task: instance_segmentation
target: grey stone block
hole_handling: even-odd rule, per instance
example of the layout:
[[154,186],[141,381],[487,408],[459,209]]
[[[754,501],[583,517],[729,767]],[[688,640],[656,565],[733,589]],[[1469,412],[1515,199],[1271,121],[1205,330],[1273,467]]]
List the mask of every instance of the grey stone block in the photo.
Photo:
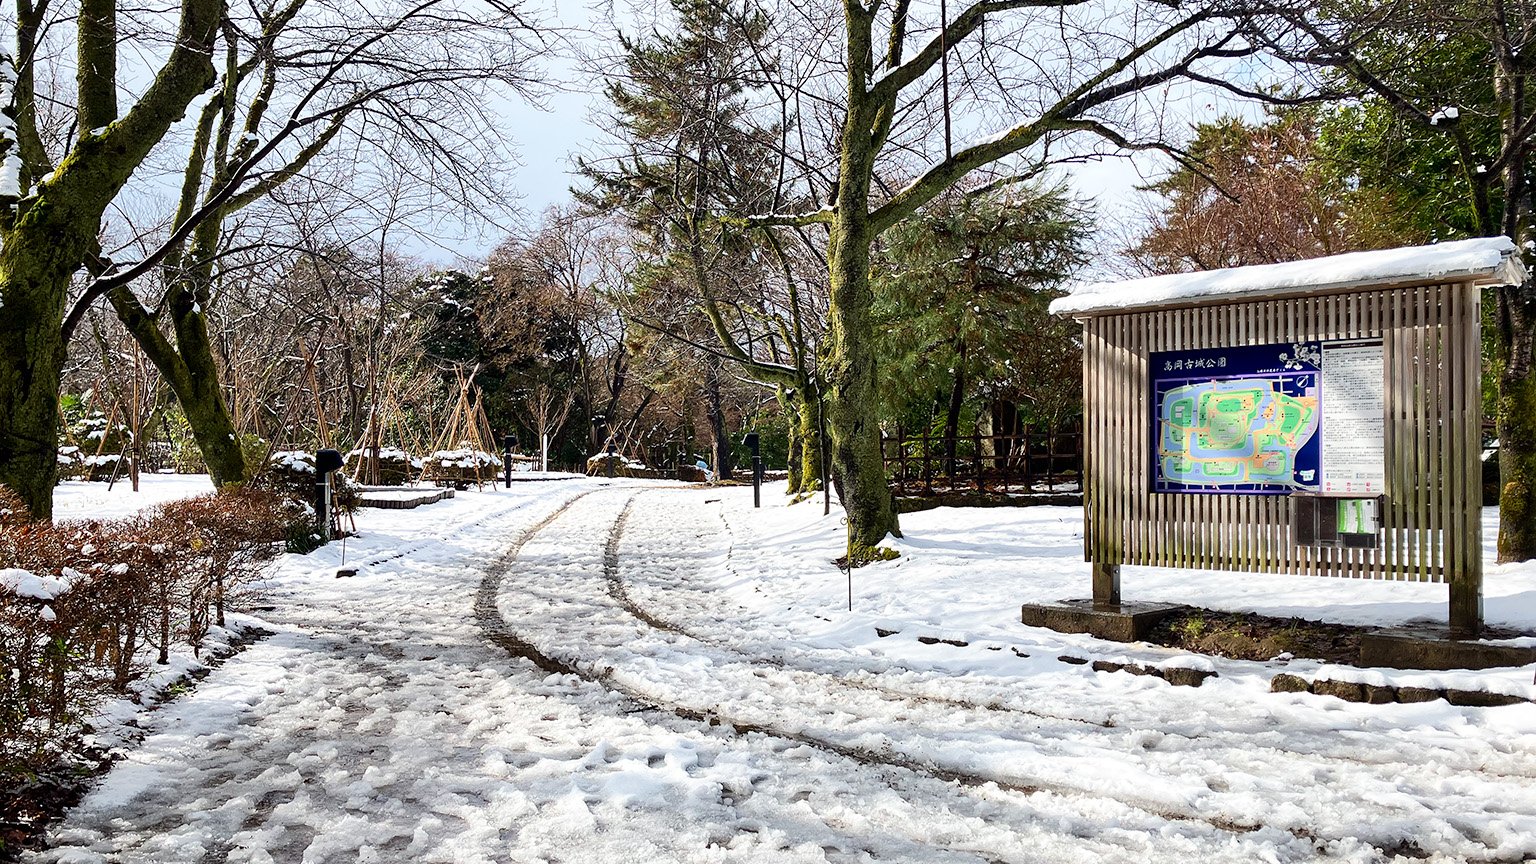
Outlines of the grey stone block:
[[1137,603],[1097,606],[1090,600],[1068,600],[1050,604],[1023,604],[1021,615],[1022,623],[1069,633],[1085,633],[1107,640],[1125,642],[1141,641],[1157,622],[1184,607],[1174,604]]

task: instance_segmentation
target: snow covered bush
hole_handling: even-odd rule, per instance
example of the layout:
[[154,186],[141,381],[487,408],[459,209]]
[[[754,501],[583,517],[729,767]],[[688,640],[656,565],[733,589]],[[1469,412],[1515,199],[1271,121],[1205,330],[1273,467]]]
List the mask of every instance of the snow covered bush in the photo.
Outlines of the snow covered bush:
[[503,464],[501,458],[491,453],[476,449],[468,442],[461,442],[456,449],[436,451],[426,459],[426,477],[440,485],[452,485],[463,490],[473,483],[494,482]]
[[[399,486],[414,482],[422,474],[425,464],[421,458],[413,456],[398,448],[390,447],[381,447],[377,452],[378,483],[382,485]],[[353,477],[368,483],[369,458],[372,448],[361,448],[350,451],[346,456],[345,471]]]
[[615,454],[611,457],[606,453],[599,453],[588,458],[586,466],[587,476],[609,476],[611,463],[611,475],[618,477],[628,477],[653,478],[663,476],[660,472],[654,471],[642,462],[630,459],[622,454]]
[[131,457],[125,457],[116,453],[105,453],[98,455],[88,455],[84,457],[84,479],[97,482],[109,482],[129,475]]
[[[257,484],[271,489],[290,500],[296,508],[313,508],[315,502],[316,472],[314,454],[306,451],[277,451],[270,456],[265,484]],[[361,487],[342,470],[332,474],[332,486],[334,497],[334,505],[338,512],[346,513],[356,509],[360,504]]]
[[280,496],[245,490],[169,503],[132,517],[118,520],[50,523],[31,520],[16,496],[0,488],[0,712],[0,784],[53,759],[78,730],[92,705],[109,692],[122,692],[154,661],[165,662],[174,640],[199,646],[213,617],[244,596],[281,547],[288,520]]
[[85,475],[85,467],[84,456],[79,447],[70,445],[58,447],[58,481],[83,479]]

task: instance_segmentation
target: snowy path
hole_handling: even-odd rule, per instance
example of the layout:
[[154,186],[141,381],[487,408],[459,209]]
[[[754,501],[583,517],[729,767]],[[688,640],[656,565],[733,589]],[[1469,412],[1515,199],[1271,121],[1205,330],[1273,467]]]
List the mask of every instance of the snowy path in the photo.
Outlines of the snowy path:
[[643,484],[583,481],[460,498],[363,528],[361,576],[339,581],[325,556],[282,578],[272,619],[281,630],[216,671],[189,697],[150,717],[148,738],[64,823],[38,862],[641,861],[1384,861],[1399,853],[1442,860],[1519,861],[1536,854],[1536,742],[1525,709],[1451,709],[1444,705],[1335,708],[1331,699],[1270,696],[1249,680],[1214,679],[1198,690],[1127,675],[1088,675],[1045,651],[1018,658],[1013,671],[957,674],[934,664],[809,643],[760,624],[721,587],[746,570],[772,573],[773,546],[743,548],[733,498]]
[[[1104,687],[1052,674],[1055,658],[1031,658],[1034,673],[991,682],[871,664],[869,672],[847,654],[770,648],[706,590],[697,572],[723,552],[730,533],[701,512],[697,496],[650,491],[629,509],[605,573],[591,560],[563,567],[553,546],[538,563],[538,540],[524,549],[525,566],[509,577],[501,611],[545,655],[562,658],[637,697],[683,714],[793,738],[863,764],[884,765],[959,784],[943,797],[941,813],[957,813],[986,799],[993,827],[1009,826],[1005,844],[977,849],[1003,860],[1045,848],[1091,849],[1101,833],[1124,848],[1126,829],[1155,833],[1133,856],[1140,860],[1278,857],[1292,860],[1331,857],[1371,860],[1392,852],[1438,853],[1452,860],[1523,860],[1536,852],[1536,757],[1529,735],[1515,747],[1497,737],[1467,734],[1438,707],[1423,709],[1424,722],[1403,724],[1414,712],[1395,709],[1374,724],[1315,703],[1302,707],[1215,681],[1197,691],[1109,676]],[[577,518],[589,533],[618,516],[619,504],[611,498]],[[908,831],[927,837],[934,823],[906,822]],[[649,582],[663,590],[630,589],[628,582]],[[1071,830],[1042,830],[1042,823],[1072,825]],[[594,560],[600,537],[587,538]]]

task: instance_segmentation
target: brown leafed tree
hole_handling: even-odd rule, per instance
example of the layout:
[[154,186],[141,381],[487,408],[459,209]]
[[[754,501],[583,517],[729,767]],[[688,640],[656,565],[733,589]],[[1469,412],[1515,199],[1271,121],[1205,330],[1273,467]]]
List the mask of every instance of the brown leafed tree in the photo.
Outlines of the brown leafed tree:
[[1199,163],[1180,167],[1144,189],[1159,196],[1147,214],[1149,226],[1127,253],[1141,272],[1150,275],[1292,261],[1367,248],[1352,235],[1347,216],[1348,201],[1336,179],[1317,162],[1316,133],[1309,114],[1297,112],[1257,124],[1233,117],[1198,126],[1187,152]]

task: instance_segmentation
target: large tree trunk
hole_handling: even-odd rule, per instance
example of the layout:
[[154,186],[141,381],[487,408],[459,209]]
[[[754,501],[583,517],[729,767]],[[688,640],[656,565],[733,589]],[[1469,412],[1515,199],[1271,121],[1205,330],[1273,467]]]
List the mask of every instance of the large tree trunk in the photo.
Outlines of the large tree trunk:
[[[877,361],[870,308],[873,300],[869,274],[870,246],[865,205],[868,196],[845,188],[839,196],[840,211],[829,254],[830,295],[826,365],[825,412],[834,473],[847,517],[849,561],[853,563],[867,562],[888,535],[901,536],[880,450],[880,435],[877,420]],[[861,172],[844,172],[843,182],[859,183]]]
[[[54,230],[31,229],[6,232],[0,254],[0,370],[0,482],[20,496],[33,517],[51,519],[53,489],[57,478],[58,398],[65,348],[60,331],[70,276],[87,248],[81,237],[64,226]],[[28,214],[39,218],[41,203]]]
[[804,480],[804,476],[801,456],[802,444],[799,398],[791,393],[785,386],[779,385],[776,396],[782,413],[786,420],[787,442],[787,494],[794,495],[800,493]]
[[190,368],[187,388],[181,389],[173,386],[204,459],[214,486],[221,489],[227,485],[244,483],[248,478],[249,467],[230,414],[224,401],[222,389],[210,356],[189,355],[186,359]]
[[819,491],[822,487],[822,453],[823,445],[821,431],[822,420],[816,395],[801,389],[797,407],[798,438],[800,445],[798,470],[801,478],[799,486],[791,491],[809,493]]
[[1498,417],[1500,489],[1500,513],[1497,553],[1500,563],[1536,559],[1536,374],[1532,373],[1536,338],[1536,297],[1532,296],[1532,285],[1500,290],[1500,332],[1496,348],[1499,367],[1498,390]]

